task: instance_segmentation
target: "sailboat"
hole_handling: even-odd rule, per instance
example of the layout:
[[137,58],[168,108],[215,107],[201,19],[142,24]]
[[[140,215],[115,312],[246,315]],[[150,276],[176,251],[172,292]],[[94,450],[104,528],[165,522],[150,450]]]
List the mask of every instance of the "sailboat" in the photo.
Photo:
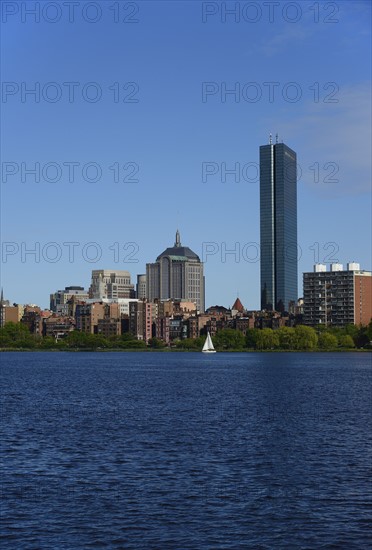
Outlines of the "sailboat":
[[203,347],[202,350],[203,353],[216,353],[216,351],[214,348],[212,340],[209,332],[207,333],[207,337],[206,339]]

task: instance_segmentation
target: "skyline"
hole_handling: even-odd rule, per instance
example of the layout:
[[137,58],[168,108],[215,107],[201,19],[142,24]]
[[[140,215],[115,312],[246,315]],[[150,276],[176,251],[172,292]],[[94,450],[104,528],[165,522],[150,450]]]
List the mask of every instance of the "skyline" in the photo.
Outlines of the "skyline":
[[[314,264],[312,269],[298,275],[301,279],[301,289],[304,290],[302,285],[304,273],[308,275],[316,271],[324,271],[327,273],[331,273],[331,267],[334,266],[336,271],[347,271],[347,272],[355,270],[367,273],[371,271],[359,265],[359,262],[353,262],[355,261],[344,264],[339,262],[318,262]],[[128,284],[135,288],[138,282],[138,277],[146,277],[146,273],[144,274],[138,272],[134,273],[128,270],[119,271],[113,268],[94,270],[92,267],[90,274],[91,278],[95,272],[105,271],[114,273],[120,273],[124,275],[129,275],[129,280]],[[88,284],[84,282],[80,285],[66,285],[58,289],[56,288],[52,290],[49,295],[49,299],[56,292],[60,292],[64,289],[71,288],[79,289],[88,292],[93,280]],[[206,256],[217,253],[213,249],[212,245],[218,243],[206,243],[206,247],[205,252]],[[219,302],[214,304],[208,304],[205,309],[212,307],[219,306],[231,308],[233,302],[229,303],[221,303]],[[262,311],[266,310],[266,307],[256,308],[250,308],[248,304],[244,304],[245,309],[252,311]],[[181,246],[179,229],[176,230],[176,241],[174,246]],[[247,258],[249,253],[249,248],[246,247],[240,254],[242,258]],[[8,298],[4,293],[4,289],[1,287],[1,294],[3,299],[12,303],[13,301]],[[277,312],[281,310],[272,308],[270,303],[266,311],[270,311]],[[168,247],[163,253],[157,256],[157,261],[169,250],[174,250]],[[23,305],[35,305],[39,306],[41,305],[28,301],[23,303]],[[224,253],[227,257],[232,253],[228,251],[225,252],[221,250],[221,258]],[[296,305],[298,300],[303,299],[303,291],[295,302]],[[238,292],[234,299],[234,303],[237,299],[241,301]],[[68,246],[69,252],[74,251],[74,247]],[[190,250],[191,254],[194,254],[187,245],[184,250]],[[152,301],[152,298],[146,297],[145,301]],[[50,309],[48,300],[48,307],[41,306],[45,309]],[[167,299],[177,301],[177,298],[169,298]],[[136,294],[135,301],[139,298]],[[145,264],[147,265],[153,265],[155,263]],[[130,300],[134,300],[134,298],[130,298]],[[102,300],[97,299],[98,302]]]
[[[292,24],[282,15],[287,2],[281,2],[272,24],[266,11],[257,23],[235,22],[234,15],[221,22],[221,12],[203,16],[202,4],[216,7],[216,3],[135,3],[139,8],[135,24],[115,23],[115,13],[102,7],[102,18],[90,24],[81,16],[80,1],[72,24],[64,12],[59,23],[22,21],[22,14],[8,15],[2,26],[2,76],[5,83],[2,99],[2,234],[4,243],[15,243],[20,250],[1,265],[4,297],[18,303],[34,302],[47,307],[49,293],[69,285],[87,285],[92,269],[122,269],[130,271],[132,280],[169,245],[178,227],[184,243],[204,259],[207,304],[232,304],[238,294],[245,305],[259,310],[259,258],[247,262],[242,251],[248,243],[259,243],[259,184],[257,173],[259,145],[267,143],[271,131],[297,152],[299,169],[298,192],[298,242],[302,252],[298,265],[298,289],[302,295],[302,273],[311,271],[313,264],[329,257],[341,262],[358,261],[362,269],[371,270],[370,161],[370,90],[369,2],[337,2],[338,12],[332,16],[321,1],[318,23],[310,2],[302,2],[302,17]],[[21,242],[31,248],[35,244],[57,243],[63,252],[59,262],[21,260]],[[87,262],[82,253],[94,253],[94,248],[83,249],[88,242],[97,242],[103,254],[98,263]],[[31,174],[22,174],[22,162],[28,166],[40,162],[41,182],[35,183]],[[42,168],[51,162],[49,180],[62,169],[60,181],[44,181]],[[39,81],[40,101],[36,103],[31,95],[21,95]],[[102,169],[101,179],[94,184],[94,165],[84,173],[82,167],[93,162]],[[224,250],[233,250],[237,242],[241,250],[236,263],[233,253],[223,262]],[[102,98],[96,102],[89,101],[97,90],[102,90]],[[116,183],[120,166],[120,176],[137,181]],[[223,180],[223,169],[239,171]],[[48,100],[62,89],[62,96],[56,103]],[[139,100],[135,103],[115,102],[119,99]],[[68,101],[72,88],[75,92],[73,102]],[[250,259],[255,251],[254,245],[249,247]],[[71,181],[73,162],[78,163]],[[292,102],[300,89],[301,98]]]

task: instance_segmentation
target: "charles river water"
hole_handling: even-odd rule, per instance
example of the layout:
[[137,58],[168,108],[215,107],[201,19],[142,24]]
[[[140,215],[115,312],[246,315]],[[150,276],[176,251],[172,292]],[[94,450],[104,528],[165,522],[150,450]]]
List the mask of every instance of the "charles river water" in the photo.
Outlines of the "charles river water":
[[191,549],[364,549],[372,547],[371,510],[372,378],[371,353],[218,353],[207,357],[201,353],[113,353],[14,352],[1,354],[2,408],[2,549]]

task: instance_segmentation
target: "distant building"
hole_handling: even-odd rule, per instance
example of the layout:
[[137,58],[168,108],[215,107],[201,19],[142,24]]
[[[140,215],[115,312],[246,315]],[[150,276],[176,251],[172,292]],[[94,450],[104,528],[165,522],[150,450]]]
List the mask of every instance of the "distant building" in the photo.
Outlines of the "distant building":
[[170,340],[170,317],[166,316],[168,317],[160,317],[156,318],[155,323],[155,334],[156,338],[161,339],[167,344],[169,344]]
[[237,317],[235,320],[235,328],[241,332],[245,335],[246,335],[248,330],[255,328],[255,317],[253,316],[247,317],[249,316],[245,317]]
[[131,302],[129,306],[129,332],[138,339],[147,342],[152,338],[153,309],[153,304],[146,301],[139,301],[135,302]]
[[77,304],[75,313],[76,325],[76,329],[82,332],[89,334],[95,334],[95,328],[98,324],[98,320],[104,318],[105,312],[104,303],[92,303],[90,304]]
[[10,304],[9,300],[4,300],[3,289],[1,289],[0,302],[0,327],[3,327],[6,321],[5,320],[5,308],[9,306],[10,306]]
[[134,286],[131,282],[130,274],[128,271],[118,270],[93,270],[92,272],[91,285],[89,289],[89,298],[99,301],[103,299],[107,299],[116,300],[120,298],[135,298],[135,293]]
[[171,318],[170,317],[169,326],[169,337],[171,341],[176,340],[187,338],[187,327],[186,322],[185,324],[182,316],[176,316]]
[[193,339],[199,337],[200,333],[199,332],[199,326],[198,317],[196,316],[192,316],[187,319],[187,327],[188,331],[187,334],[188,338],[192,338]]
[[157,312],[156,316],[164,317],[167,316],[171,317],[175,315],[183,315],[185,318],[191,315],[196,313],[196,309],[197,307],[195,303],[184,300],[169,300],[165,301],[156,301],[155,303],[157,306]]
[[129,316],[129,309],[130,303],[139,301],[135,298],[124,298],[112,299],[102,298],[101,300],[93,299],[89,298],[85,303],[89,305],[90,304],[102,303],[103,304],[117,304],[119,310],[119,314],[121,317],[125,316]]
[[314,266],[314,272],[304,273],[303,277],[304,297],[303,306],[304,324],[312,326],[318,325],[333,326],[344,326],[348,324],[366,325],[370,322],[372,315],[372,272],[360,270],[360,265],[356,263],[349,263],[345,271],[343,265],[334,263],[328,272],[324,264],[318,264]]
[[51,311],[58,313],[64,314],[64,315],[68,314],[68,303],[74,298],[75,302],[77,300],[84,301],[88,299],[89,295],[87,290],[80,286],[68,286],[63,290],[59,290],[54,293],[50,295],[50,307]]
[[75,316],[76,322],[76,329],[82,332],[90,334],[101,334],[107,337],[113,335],[121,333],[121,316],[119,304],[115,303],[94,302],[94,303],[77,304]]
[[295,152],[283,143],[273,144],[270,135],[270,143],[260,147],[260,244],[261,310],[289,311],[290,303],[296,303],[298,298],[297,283],[297,161]]
[[170,300],[184,300],[195,303],[198,311],[204,312],[205,308],[205,284],[203,270],[203,264],[200,260],[199,256],[189,248],[181,245],[180,235],[177,230],[176,237],[174,246],[168,248],[158,256],[155,263],[148,263],[146,266],[147,299],[152,300],[156,299],[161,301]]
[[24,308],[22,305],[14,304],[13,306],[9,305],[9,301],[5,301],[3,300],[0,304],[0,327],[4,326],[4,324],[9,322],[18,323],[20,322],[23,315]]
[[147,298],[146,293],[146,274],[139,274],[137,276],[136,295],[137,299],[138,299],[142,300]]
[[221,306],[215,305],[217,306],[213,306],[209,307],[206,311],[206,314],[217,316],[230,317],[231,315],[231,310],[224,307],[225,306]]
[[57,316],[53,315],[44,320],[44,328],[43,332],[44,336],[51,337],[58,341],[66,337],[71,332],[75,329],[75,319],[72,317]]
[[96,331],[96,334],[102,335],[106,338],[113,336],[117,336],[121,334],[121,319],[117,318],[104,318],[102,319],[98,319]]
[[52,312],[48,310],[43,310],[39,307],[34,305],[26,305],[24,308],[23,314],[21,319],[21,323],[28,327],[29,333],[40,336],[43,336],[44,332],[44,321],[52,315]]
[[238,315],[238,316],[243,314],[244,310],[244,307],[239,298],[237,297],[231,309],[231,315],[234,317]]

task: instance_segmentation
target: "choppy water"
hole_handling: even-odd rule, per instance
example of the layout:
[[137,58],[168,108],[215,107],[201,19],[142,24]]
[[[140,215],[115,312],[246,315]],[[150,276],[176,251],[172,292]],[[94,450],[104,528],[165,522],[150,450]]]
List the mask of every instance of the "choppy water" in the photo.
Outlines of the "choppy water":
[[207,356],[197,353],[5,353],[0,356],[2,368],[2,548],[7,549],[215,549],[367,548],[372,546],[370,525],[371,501],[371,355],[359,353],[329,354],[218,354]]

